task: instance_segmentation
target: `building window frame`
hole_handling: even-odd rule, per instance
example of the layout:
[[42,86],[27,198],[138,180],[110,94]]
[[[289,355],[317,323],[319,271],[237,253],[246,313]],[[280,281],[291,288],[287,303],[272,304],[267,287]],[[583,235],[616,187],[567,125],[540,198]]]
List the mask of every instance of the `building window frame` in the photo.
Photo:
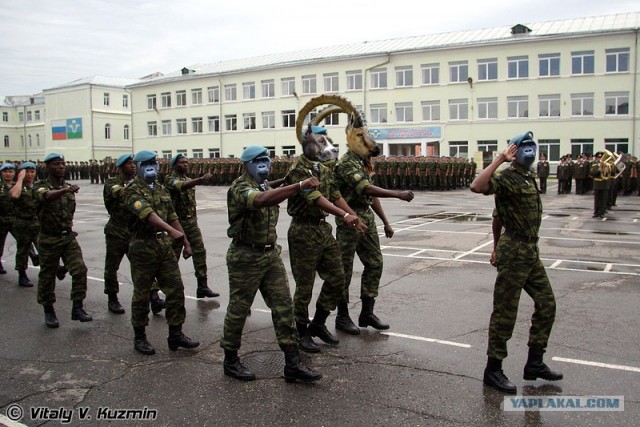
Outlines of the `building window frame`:
[[207,88],[208,96],[208,103],[212,104],[213,103],[219,103],[220,101],[220,87],[218,86],[212,86]]
[[571,117],[593,117],[594,113],[594,93],[578,93],[576,94],[571,94]]
[[605,92],[605,115],[610,116],[629,116],[629,92]]
[[468,120],[468,99],[465,98],[461,99],[453,99],[449,100],[449,121],[461,121]]
[[561,57],[560,53],[553,53],[549,54],[541,54],[538,56],[539,68],[539,74],[538,72],[540,78],[557,77],[560,75],[560,65]]
[[147,121],[148,136],[151,137],[156,137],[157,135],[157,122],[155,121],[149,121],[148,123]]
[[512,80],[517,79],[525,79],[529,78],[529,60],[528,56],[517,56],[513,57],[508,57],[507,59],[508,79]]
[[370,73],[371,80],[370,83],[370,89],[388,89],[388,73],[387,68],[377,68],[371,70]]
[[243,96],[243,100],[252,100],[256,99],[256,86],[255,81],[250,81],[252,82],[246,82],[242,83]]
[[351,71],[347,71],[346,74],[347,87],[347,91],[359,91],[363,89],[363,72],[360,70],[353,70]]
[[507,117],[510,119],[514,119],[529,118],[529,107],[528,96],[523,95],[521,96],[511,96],[507,97]]
[[312,75],[306,75],[302,76],[302,93],[305,95],[316,94],[317,92],[317,82],[316,75],[314,74]]
[[440,122],[440,100],[428,100],[421,102],[422,117],[422,121],[427,122]]
[[399,103],[395,103],[394,107],[396,116],[396,123],[409,123],[413,122],[413,102],[401,102]]
[[295,124],[296,118],[295,119],[296,111],[294,110],[283,110],[281,111],[282,123],[282,127],[285,128],[295,128]]
[[455,61],[449,62],[449,82],[453,84],[467,83],[469,78],[468,65],[468,61],[464,60],[465,61]]
[[266,111],[261,113],[262,121],[262,128],[265,129],[275,129],[276,125],[276,120],[275,111]]
[[593,50],[589,51],[576,51],[571,53],[571,67],[572,75],[576,76],[583,75],[593,75],[595,67],[595,55]]
[[180,91],[176,91],[176,106],[179,107],[186,107],[187,105],[186,90],[178,90]]
[[266,80],[262,80],[261,83],[262,94],[262,98],[267,99],[271,98],[275,98],[275,80],[273,79],[270,79]]
[[498,78],[498,62],[497,58],[489,58],[487,59],[481,59],[477,61],[478,71],[478,81],[496,81]]
[[605,49],[606,61],[606,73],[625,73],[629,72],[630,50],[629,48],[616,48],[612,49]]
[[161,105],[163,109],[166,108],[171,108],[172,104],[171,99],[171,92],[163,92],[165,93],[161,93]]
[[201,88],[191,89],[192,105],[202,105],[202,90]]
[[492,97],[490,98],[478,98],[478,120],[493,120],[498,118],[498,97]]
[[551,94],[549,95],[539,95],[538,100],[538,117],[561,117],[561,94]]
[[186,135],[187,133],[187,122],[186,118],[179,118],[181,119],[176,119],[176,126],[177,134],[180,135]]
[[410,66],[399,66],[395,68],[396,88],[400,88],[413,87],[413,66],[409,65]]
[[440,81],[439,76],[440,63],[433,63],[429,64],[421,64],[421,85],[427,86],[428,85],[438,85]]

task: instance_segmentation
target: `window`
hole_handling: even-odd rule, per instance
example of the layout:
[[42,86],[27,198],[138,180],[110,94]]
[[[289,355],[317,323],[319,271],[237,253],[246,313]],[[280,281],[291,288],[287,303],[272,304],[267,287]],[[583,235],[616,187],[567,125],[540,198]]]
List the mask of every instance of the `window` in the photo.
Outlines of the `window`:
[[498,102],[497,98],[478,98],[478,119],[497,119],[498,107]]
[[10,136],[6,135],[4,137],[4,147],[6,148],[10,147],[10,142],[9,137]]
[[323,75],[324,83],[324,92],[338,92],[339,88],[338,73],[328,73]]
[[155,121],[151,121],[147,123],[148,127],[148,136],[157,136],[157,122]]
[[328,126],[333,125],[337,126],[338,124],[339,126],[339,113],[336,112],[329,115],[324,119],[324,124]]
[[282,113],[282,127],[285,128],[295,128],[295,110],[283,110]]
[[370,89],[383,89],[388,87],[387,78],[387,68],[379,68],[371,70],[371,84]]
[[594,108],[594,97],[593,93],[584,93],[582,94],[572,94],[571,97],[572,112],[572,116],[593,116]]
[[171,93],[167,92],[161,94],[161,102],[162,108],[170,108],[171,106]]
[[41,116],[40,115],[40,110],[35,110],[34,115],[34,120],[36,121],[40,121]]
[[422,121],[440,121],[440,101],[434,100],[432,101],[424,101],[421,103],[422,111]]
[[176,119],[176,122],[177,134],[187,134],[187,120],[183,118],[184,119]]
[[359,90],[363,90],[363,76],[362,71],[358,70],[358,71],[346,71],[347,85],[347,91]]
[[402,67],[396,67],[395,71],[396,75],[396,87],[413,87],[413,73],[412,66],[404,66]]
[[605,113],[607,115],[629,115],[629,92],[606,92],[605,95],[605,104],[606,102]]
[[282,96],[294,96],[295,94],[295,78],[291,77],[289,78],[285,78],[281,79],[281,84]]
[[629,147],[627,138],[605,138],[605,149],[606,149],[614,153],[629,153],[628,148]]
[[449,101],[449,120],[468,120],[468,99],[455,99]]
[[518,57],[511,57],[507,58],[508,74],[508,79],[521,79],[528,78],[529,74],[528,65],[528,56],[520,56]]
[[629,58],[630,52],[629,48],[620,48],[618,49],[606,49],[606,73],[629,72]]
[[449,157],[455,157],[468,158],[468,141],[451,141],[449,144]]
[[538,142],[538,150],[540,155],[544,153],[548,161],[560,161],[560,139],[540,139]]
[[510,97],[507,97],[508,118],[524,118],[528,117],[528,96],[514,96]]
[[579,52],[572,52],[572,74],[575,75],[594,74],[594,51],[581,51]]
[[396,122],[413,122],[413,107],[411,102],[406,103],[396,103],[395,106],[396,118]]
[[543,54],[539,55],[539,77],[546,77],[559,76],[560,72],[560,53],[554,53],[552,54]]
[[195,117],[193,118],[192,119],[192,133],[202,133],[203,131],[203,121],[202,117]]
[[593,139],[571,139],[571,154],[573,158],[577,158],[582,154],[580,153],[585,153],[589,155],[594,153],[593,148]]
[[237,99],[237,91],[236,86],[235,84],[231,84],[229,85],[225,85],[225,100],[228,101],[236,101]]
[[[123,139],[125,140],[129,140],[130,136],[130,130],[129,125],[124,125],[123,132]],[[38,136],[38,146],[39,144],[39,134]]]
[[439,84],[439,64],[426,64],[421,66],[421,85],[434,85]]
[[178,149],[177,152],[177,154],[181,154],[185,156],[186,158],[187,156],[187,150],[185,149]]
[[8,112],[3,112],[2,115],[2,121],[4,122],[8,122]]
[[295,156],[296,152],[295,150],[295,146],[283,146],[282,148],[284,156],[291,157]]
[[478,151],[487,152],[494,152],[498,150],[498,142],[495,140],[479,140],[477,143],[478,147]]
[[560,117],[561,99],[559,94],[555,94],[551,95],[539,95],[539,117]]
[[371,123],[379,124],[380,123],[387,123],[387,104],[371,104],[370,111]]
[[251,130],[256,129],[256,117],[255,113],[244,113],[243,116],[243,128],[246,130]]
[[478,81],[484,81],[497,80],[498,76],[498,65],[496,57],[491,59],[484,59],[478,60]]
[[202,103],[202,89],[198,88],[199,89],[193,89],[191,90],[192,100],[192,105],[201,105]]
[[193,149],[192,152],[192,157],[196,159],[202,159],[203,157],[203,150],[201,149]]
[[172,151],[170,150],[163,150],[162,153],[162,158],[165,159],[171,159],[172,155]]
[[225,130],[228,131],[236,131],[237,129],[237,116],[234,114],[230,115],[225,115]]
[[109,93],[104,93],[103,96],[103,102],[104,106],[109,106],[110,104],[110,97]]
[[265,98],[274,98],[275,96],[275,81],[273,80],[264,80],[261,82],[262,90],[262,97]]
[[171,120],[162,120],[161,125],[162,134],[163,136],[167,136],[172,134],[172,127]]
[[218,86],[214,86],[212,87],[208,87],[208,102],[211,103],[218,103],[220,100],[220,91]]
[[154,94],[152,95],[147,95],[147,106],[148,110],[152,110],[157,108],[156,99],[156,95]]
[[468,78],[468,65],[467,61],[458,61],[449,63],[450,79],[450,83],[458,83],[467,82]]
[[248,100],[255,99],[256,97],[256,89],[255,82],[246,82],[244,83],[243,84],[243,98],[244,100]]
[[270,111],[266,112],[262,112],[262,128],[265,129],[271,129],[275,128],[275,112],[273,111]]
[[215,133],[220,132],[220,120],[219,116],[208,116],[207,121],[208,119],[208,132],[211,133]]
[[209,158],[220,158],[220,150],[218,149],[209,149]]
[[24,122],[25,120],[24,112],[18,112],[18,121],[20,122]]
[[184,91],[176,91],[176,106],[185,106],[187,105],[186,98],[186,91],[182,90]]
[[105,140],[107,140],[111,139],[111,126],[108,122],[107,124],[105,124],[104,132]]
[[314,75],[308,75],[306,76],[302,76],[303,95],[304,94],[315,94],[317,89],[316,88],[316,76]]
[[27,111],[27,121],[32,121],[32,111]]
[[122,104],[123,108],[128,108],[129,106],[129,98],[127,94],[124,94],[122,98]]

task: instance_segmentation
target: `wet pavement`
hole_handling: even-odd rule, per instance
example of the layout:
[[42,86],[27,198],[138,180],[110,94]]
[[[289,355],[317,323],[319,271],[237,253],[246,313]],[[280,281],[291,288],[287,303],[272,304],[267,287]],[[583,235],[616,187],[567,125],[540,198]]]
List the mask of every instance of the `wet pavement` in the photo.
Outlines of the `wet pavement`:
[[[383,199],[385,211],[397,234],[391,239],[382,238],[385,266],[375,312],[392,326],[386,333],[365,329],[359,337],[338,333],[339,347],[323,345],[321,354],[301,354],[304,362],[323,372],[323,379],[313,384],[288,384],[282,379],[283,357],[276,343],[269,311],[259,295],[245,327],[240,355],[259,378],[247,384],[222,375],[223,352],[219,344],[228,297],[225,257],[227,246],[226,187],[198,187],[199,220],[206,243],[210,286],[222,295],[216,299],[196,300],[192,260],[179,261],[185,286],[187,315],[184,332],[202,343],[196,351],[169,351],[166,344],[167,329],[163,314],[151,317],[147,333],[157,352],[153,357],[135,353],[129,315],[132,288],[128,261],[124,260],[120,270],[120,299],[128,313],[118,316],[107,311],[103,282],[105,212],[101,198],[102,187],[81,180],[75,226],[89,271],[88,295],[84,306],[94,319],[91,323],[70,321],[70,277],[58,282],[56,309],[61,326],[54,330],[45,328],[42,308],[36,303],[36,288],[19,288],[14,268],[15,242],[8,236],[2,261],[9,273],[0,277],[0,425],[57,425],[67,416],[68,425],[303,425],[307,426],[382,425],[422,426],[433,425],[529,425],[534,426],[635,425],[640,415],[640,226],[640,196],[618,197],[617,205],[605,220],[592,219],[593,196],[555,195],[553,183],[543,199],[545,213],[539,249],[557,298],[557,318],[545,359],[552,368],[564,372],[565,379],[556,383],[522,381],[532,300],[523,293],[517,323],[503,370],[518,387],[518,396],[624,396],[624,411],[606,412],[591,411],[517,412],[503,411],[503,395],[482,385],[482,377],[495,271],[488,263],[491,246],[491,214],[493,199],[462,190],[450,192],[419,192],[412,203]],[[286,234],[289,220],[284,203],[281,209],[278,231],[292,291],[295,286],[290,273]],[[359,314],[358,287],[363,266],[356,260],[350,295],[352,318]],[[29,268],[28,275],[36,283],[38,268]],[[327,320],[331,331],[336,317]],[[116,418],[129,415],[129,421]]]

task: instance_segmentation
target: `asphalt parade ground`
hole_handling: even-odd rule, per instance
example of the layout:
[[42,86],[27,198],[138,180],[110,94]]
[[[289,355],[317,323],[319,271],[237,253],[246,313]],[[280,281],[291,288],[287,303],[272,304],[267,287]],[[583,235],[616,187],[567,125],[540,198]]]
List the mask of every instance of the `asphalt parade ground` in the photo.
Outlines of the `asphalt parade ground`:
[[[198,213],[207,251],[210,287],[222,295],[216,299],[196,300],[196,281],[191,260],[179,261],[185,286],[187,317],[183,332],[202,343],[196,351],[170,351],[166,345],[167,329],[163,313],[151,317],[146,333],[158,352],[150,357],[134,352],[130,312],[132,285],[128,260],[123,261],[120,271],[120,300],[128,313],[120,315],[109,313],[103,287],[105,249],[103,228],[108,218],[102,202],[102,186],[79,180],[75,226],[89,272],[86,309],[95,319],[89,323],[71,322],[70,277],[56,283],[59,329],[46,329],[42,307],[36,303],[36,288],[20,288],[14,267],[15,241],[8,236],[2,261],[9,273],[0,276],[0,424],[11,426],[68,425],[143,425],[166,426],[190,425],[419,426],[439,425],[454,426],[593,426],[636,425],[640,415],[640,196],[618,197],[617,206],[603,219],[592,219],[593,196],[557,195],[554,180],[543,197],[544,213],[539,247],[557,299],[557,316],[545,359],[552,369],[564,372],[564,380],[555,383],[524,381],[521,373],[527,357],[527,335],[534,304],[524,292],[504,371],[518,388],[518,397],[535,398],[623,398],[623,406],[614,411],[578,410],[569,407],[554,411],[507,411],[503,395],[483,385],[482,379],[495,270],[488,262],[492,246],[491,221],[493,198],[471,193],[468,189],[446,192],[418,192],[412,203],[387,198],[381,202],[396,234],[391,240],[381,236],[385,265],[375,312],[392,326],[386,333],[366,328],[358,337],[338,333],[339,346],[322,345],[321,354],[301,354],[303,362],[321,371],[324,377],[314,384],[286,384],[282,377],[284,358],[276,343],[270,315],[262,298],[257,296],[245,328],[240,356],[259,378],[249,384],[222,375],[223,352],[219,345],[229,295],[225,254],[230,241],[227,237],[226,187],[197,187]],[[290,221],[283,203],[277,232],[292,291],[296,287],[290,272],[286,233]],[[359,284],[362,266],[356,259],[350,294],[352,318],[360,311]],[[38,269],[31,266],[28,275],[36,283]],[[334,331],[334,313],[328,319],[329,330]]]

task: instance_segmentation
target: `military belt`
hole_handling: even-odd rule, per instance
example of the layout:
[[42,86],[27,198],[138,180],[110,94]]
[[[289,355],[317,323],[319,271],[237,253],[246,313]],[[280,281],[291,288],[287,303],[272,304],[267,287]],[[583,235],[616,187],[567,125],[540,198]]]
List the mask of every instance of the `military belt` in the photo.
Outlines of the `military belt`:
[[53,230],[49,230],[45,228],[41,228],[40,233],[53,237],[65,237],[71,234],[73,231],[70,229],[63,230],[59,231]]
[[326,223],[326,219],[324,217],[320,218],[304,217],[294,217],[291,221],[297,224],[315,226],[320,226],[325,223]]
[[165,237],[169,236],[169,233],[165,231],[159,231],[161,232],[143,233],[138,233],[134,236],[138,239],[153,239],[160,240],[164,238]]
[[521,234],[510,231],[512,230],[505,229],[505,234],[513,239],[526,243],[536,243],[540,240],[538,236],[528,236]]
[[234,239],[232,242],[235,247],[240,247],[255,250],[253,251],[265,253],[271,251],[275,248],[275,244],[262,245],[246,243],[239,240]]

